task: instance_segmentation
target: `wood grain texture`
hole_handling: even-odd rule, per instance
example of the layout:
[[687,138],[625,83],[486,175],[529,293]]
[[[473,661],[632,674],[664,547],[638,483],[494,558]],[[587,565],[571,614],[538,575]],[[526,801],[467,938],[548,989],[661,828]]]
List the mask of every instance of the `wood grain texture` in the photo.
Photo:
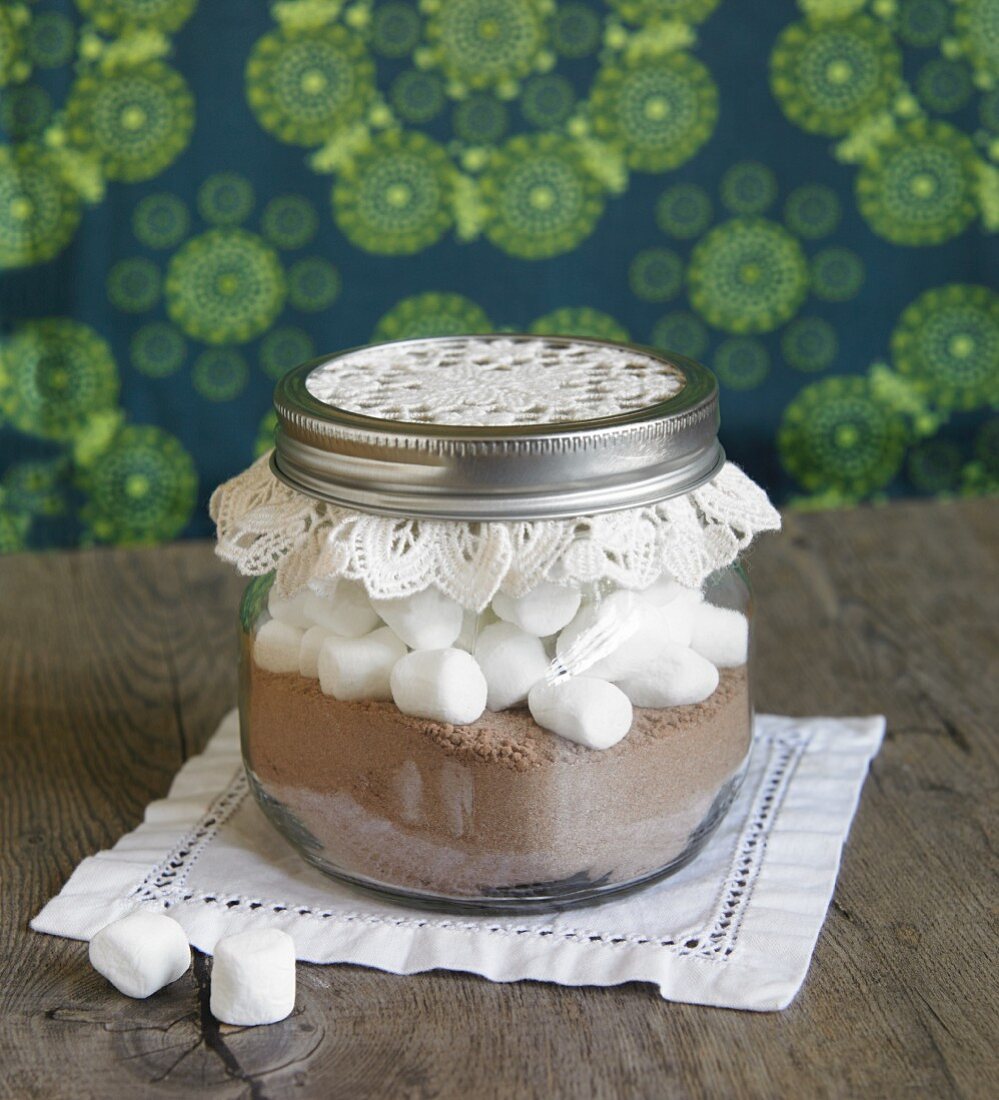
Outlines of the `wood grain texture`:
[[240,585],[201,543],[148,551],[109,551],[0,558],[0,1095],[15,1097],[455,1097],[974,1097],[994,1095],[996,1065],[996,830],[999,603],[996,590],[999,503],[917,504],[789,517],[783,535],[762,541],[749,562],[758,600],[758,705],[783,713],[887,713],[890,733],[866,786],[834,900],[805,989],[784,1014],[757,1015],[665,1003],[650,986],[574,990],[527,982],[501,986],[465,975],[438,973],[402,978],[359,968],[301,966],[299,1006],[289,1021],[260,1030],[219,1027],[207,1011],[208,960],[200,959],[187,977],[145,1003],[128,1002],[89,969],[84,945],[33,934],[26,923],[81,859],[136,825],[148,800],[163,795],[182,760],[200,748],[234,698],[235,609]]

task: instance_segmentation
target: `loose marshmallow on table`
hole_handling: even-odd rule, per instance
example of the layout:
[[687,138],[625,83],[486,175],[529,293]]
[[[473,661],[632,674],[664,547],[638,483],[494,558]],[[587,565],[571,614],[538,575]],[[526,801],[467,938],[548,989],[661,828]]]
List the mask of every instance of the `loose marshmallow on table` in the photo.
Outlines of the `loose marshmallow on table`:
[[277,596],[273,586],[268,592],[268,611],[273,619],[304,630],[312,625],[312,621],[306,611],[308,601],[313,594],[306,589],[301,590],[291,597],[287,598]]
[[459,725],[468,724],[477,720],[485,709],[488,692],[487,681],[479,665],[471,655],[462,650],[448,648],[437,650],[418,650],[410,653],[397,662],[391,673],[391,694],[398,709],[407,715]]
[[537,724],[563,737],[593,749],[608,749],[621,740],[630,731],[633,715],[632,704],[622,690],[606,681],[581,674],[551,686],[542,680],[532,688],[528,696],[528,703],[532,716]]
[[258,666],[267,671],[278,673],[300,672],[300,651],[305,631],[276,619],[271,619],[263,624],[255,633],[253,645],[253,659]]
[[618,685],[635,706],[657,708],[695,704],[707,699],[717,688],[719,681],[718,671],[712,663],[689,648],[671,644],[657,654],[655,663],[635,677],[618,681]]
[[379,625],[379,619],[362,585],[358,582],[340,579],[331,596],[322,596],[310,592],[304,605],[311,624],[320,625],[338,636],[357,638],[369,633]]
[[405,645],[387,625],[361,638],[342,638],[329,634],[320,647],[317,664],[321,691],[342,701],[373,700],[388,700],[392,698],[390,675],[394,666],[407,652]]
[[294,1010],[296,987],[295,956],[294,940],[282,930],[265,928],[240,933],[221,939],[215,946],[211,978],[210,1007],[213,1016],[223,1023],[246,1026],[274,1023],[287,1017]]
[[299,672],[304,677],[314,679],[318,678],[318,655],[323,642],[332,635],[326,628],[319,626],[311,626],[303,635],[300,646],[299,663]]
[[692,648],[719,668],[737,667],[746,663],[748,656],[748,620],[742,613],[731,609],[718,607],[706,603],[697,608],[693,621]]
[[493,712],[524,703],[529,691],[545,675],[549,662],[544,646],[538,637],[527,633],[511,623],[501,622],[485,627],[480,633],[475,646],[474,655],[484,674],[488,685],[487,706]]
[[374,610],[411,649],[440,649],[452,646],[462,629],[464,612],[460,604],[444,595],[436,587],[430,587],[407,597],[390,599],[373,599],[371,603]]
[[524,596],[517,599],[499,591],[493,598],[492,607],[499,618],[512,623],[528,633],[540,637],[547,637],[556,633],[572,620],[580,606],[581,598],[579,590],[544,581]]
[[178,979],[187,971],[191,960],[190,948],[184,931],[176,921],[162,914],[143,911],[137,911],[106,926],[94,935],[89,944],[89,958],[92,966],[123,994],[135,998],[145,998]]

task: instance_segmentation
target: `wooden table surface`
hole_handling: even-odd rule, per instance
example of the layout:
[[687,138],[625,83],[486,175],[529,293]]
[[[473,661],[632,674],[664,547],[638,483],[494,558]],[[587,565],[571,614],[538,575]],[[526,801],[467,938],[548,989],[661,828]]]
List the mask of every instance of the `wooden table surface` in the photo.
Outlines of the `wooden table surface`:
[[146,803],[164,795],[182,760],[197,752],[235,698],[235,608],[241,585],[203,544],[0,558],[0,1095],[15,1097],[413,1097],[970,1097],[996,1095],[996,830],[999,603],[996,590],[999,502],[912,504],[788,517],[783,534],[762,540],[749,561],[758,600],[758,702],[762,709],[791,714],[887,714],[889,733],[865,788],[833,903],[804,989],[787,1012],[761,1015],[666,1003],[652,986],[570,989],[529,982],[501,985],[457,973],[399,977],[351,966],[300,966],[298,1010],[288,1021],[262,1029],[219,1029],[207,1009],[207,961],[200,956],[188,976],[146,1002],[128,1002],[89,968],[84,944],[31,933],[26,923],[84,856],[109,845],[139,822]]

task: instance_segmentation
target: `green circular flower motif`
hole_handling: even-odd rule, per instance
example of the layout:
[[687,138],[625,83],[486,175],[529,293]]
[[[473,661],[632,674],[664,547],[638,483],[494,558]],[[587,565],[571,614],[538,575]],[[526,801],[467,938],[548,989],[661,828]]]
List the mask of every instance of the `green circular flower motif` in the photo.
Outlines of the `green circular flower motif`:
[[513,84],[544,64],[548,17],[555,8],[551,0],[422,0],[421,7],[427,14],[428,63],[440,68],[458,94],[470,89],[496,88]]
[[76,0],[77,5],[103,32],[118,33],[131,29],[156,30],[169,34],[176,31],[190,18],[199,0]]
[[662,302],[675,297],[681,290],[683,283],[684,267],[682,257],[673,251],[663,248],[649,248],[641,251],[634,257],[629,268],[629,284],[635,296],[645,301]]
[[0,99],[0,125],[8,137],[15,141],[20,141],[37,136],[47,126],[52,114],[52,100],[45,89],[37,85],[22,85],[5,90]]
[[377,136],[339,176],[332,192],[333,215],[341,231],[355,246],[370,252],[393,255],[411,254],[433,245],[451,225],[450,199],[454,169],[443,147],[425,135],[415,132],[388,131]]
[[657,202],[655,214],[657,223],[663,232],[678,239],[692,239],[701,235],[711,223],[713,212],[711,200],[706,191],[697,185],[690,183],[676,184],[662,193]]
[[260,364],[265,373],[271,378],[278,379],[292,368],[310,360],[315,356],[315,347],[312,337],[301,329],[290,326],[281,326],[270,331],[263,339],[260,346]]
[[895,31],[899,38],[908,45],[919,48],[926,48],[938,42],[949,29],[951,14],[947,0],[901,0],[896,14]]
[[104,542],[120,544],[143,544],[159,542],[178,536],[191,518],[196,501],[198,481],[194,461],[177,439],[160,429],[152,426],[126,426],[118,432],[107,449],[80,472],[80,487],[86,498],[82,514],[93,537]]
[[541,129],[557,129],[568,119],[576,104],[575,91],[570,81],[559,73],[532,77],[525,86],[521,97],[520,106],[524,119],[531,125]]
[[980,122],[985,128],[994,133],[999,133],[999,87],[981,96],[978,106]]
[[928,290],[905,309],[891,337],[892,358],[897,371],[908,377],[933,406],[947,410],[974,409],[999,400],[999,296],[984,286],[955,284]]
[[379,5],[373,11],[370,27],[371,45],[375,52],[389,58],[401,58],[412,54],[419,42],[422,28],[420,15],[412,5],[398,2],[391,2]]
[[188,86],[180,74],[160,61],[148,61],[139,65],[106,71],[98,68],[79,77],[72,86],[67,102],[67,128],[71,143],[99,155],[106,178],[127,182],[136,182],[152,178],[169,166],[187,146],[194,126],[194,101]]
[[777,181],[774,172],[767,166],[757,162],[741,162],[728,169],[722,178],[720,193],[722,204],[732,213],[740,215],[754,215],[761,214],[771,206],[777,197]]
[[591,55],[599,48],[603,30],[600,18],[590,6],[582,3],[569,2],[558,4],[552,23],[551,32],[552,45],[558,54],[569,59],[579,59]]
[[404,299],[399,302],[380,319],[373,334],[373,340],[382,341],[453,335],[486,334],[493,331],[489,318],[481,307],[466,297],[451,293],[428,292]]
[[[254,443],[254,458],[258,458],[274,448],[274,436],[277,425],[277,415],[272,408],[263,417],[258,427],[257,436]],[[258,583],[264,578],[258,578],[254,583]]]
[[604,197],[601,186],[589,173],[580,153],[572,142],[558,135],[545,133],[511,138],[496,154],[482,181],[482,195],[488,215],[485,232],[494,245],[511,255],[526,259],[544,259],[570,251],[589,236],[602,214]]
[[771,88],[783,111],[792,122],[810,132],[833,136],[845,133],[870,114],[887,106],[898,90],[901,79],[901,56],[890,32],[881,24],[863,14],[832,22],[804,21],[792,24],[779,35],[770,60]]
[[298,261],[292,266],[288,274],[288,300],[293,307],[304,312],[317,312],[328,308],[338,298],[341,288],[341,278],[336,268],[330,262],[318,257],[310,257]]
[[784,221],[788,228],[799,237],[811,240],[827,236],[835,230],[841,217],[841,211],[839,201],[834,191],[825,185],[811,184],[796,188],[789,194],[784,207]]
[[677,311],[664,316],[654,325],[651,336],[652,344],[659,349],[697,359],[701,357],[707,349],[709,341],[708,330],[701,320],[693,314],[685,311]]
[[283,142],[301,145],[322,144],[339,130],[363,117],[375,95],[374,65],[360,38],[342,26],[330,25],[318,28],[281,28],[264,35],[254,46],[246,66],[246,90],[249,104],[262,128]]
[[685,53],[673,53],[663,57],[640,56],[631,60],[616,59],[600,68],[589,99],[594,130],[598,135],[621,149],[629,166],[640,171],[661,172],[677,167],[692,158],[711,137],[718,117],[718,91],[709,71],[700,61]]
[[688,270],[691,304],[711,324],[727,332],[743,334],[769,332],[783,324],[796,313],[808,293],[808,265],[799,242],[779,224],[761,218],[738,218],[721,224],[712,229],[695,247]]
[[31,265],[50,259],[62,250],[73,237],[80,219],[80,203],[78,193],[65,182],[53,156],[31,143],[15,146],[0,146],[0,269]]
[[107,279],[108,298],[116,308],[129,313],[138,313],[150,310],[159,301],[161,290],[161,276],[158,267],[151,261],[143,257],[135,257],[120,261],[112,267]]
[[814,383],[803,389],[785,410],[777,437],[778,448],[784,468],[808,490],[814,492],[835,491],[852,498],[861,498],[887,485],[899,471],[905,454],[907,431],[902,415],[876,401],[867,378],[840,375]]
[[230,347],[208,348],[195,361],[192,371],[192,380],[195,390],[206,399],[213,402],[225,402],[233,399],[243,391],[249,378],[249,370],[246,360],[240,352]]
[[915,447],[909,453],[906,464],[906,470],[909,480],[915,488],[929,494],[937,495],[955,490],[960,482],[962,463],[961,453],[958,447],[951,443],[940,440],[930,440]]
[[264,236],[276,247],[289,250],[301,248],[313,240],[318,228],[318,216],[312,204],[305,198],[295,195],[284,195],[271,200],[264,209],[261,225]]
[[197,195],[197,208],[203,219],[209,223],[226,226],[238,224],[246,219],[252,211],[255,199],[252,185],[246,178],[235,172],[221,172],[208,177],[199,187]]
[[83,430],[93,415],[115,408],[120,384],[115,362],[108,343],[88,326],[68,319],[46,319],[24,323],[0,349],[0,407],[13,427],[28,434],[56,440],[69,440]]
[[627,330],[615,319],[607,313],[587,307],[564,307],[550,312],[535,320],[530,327],[531,333],[542,335],[556,335],[621,342],[626,342],[630,339]]
[[399,74],[393,82],[390,93],[390,99],[398,114],[408,122],[419,124],[430,122],[443,108],[446,100],[444,84],[440,77],[433,73],[410,69]]
[[661,19],[671,19],[694,24],[704,21],[717,7],[720,0],[610,0],[611,5],[626,21],[641,25]]
[[4,508],[30,515],[51,517],[62,514],[66,511],[65,484],[68,465],[64,459],[55,460],[25,461],[8,467],[4,475],[1,496]]
[[732,337],[722,342],[716,350],[712,364],[713,370],[723,385],[733,390],[742,391],[755,388],[763,383],[770,371],[770,356],[764,344],[754,337]]
[[916,120],[881,145],[877,158],[863,165],[857,179],[856,187],[860,211],[874,232],[894,243],[914,246],[938,244],[957,236],[970,224],[976,213],[977,162],[972,142],[962,133],[946,123]]
[[40,68],[55,68],[67,64],[74,55],[76,33],[72,20],[59,12],[47,11],[33,14],[27,33],[27,52],[34,65]]
[[951,113],[965,105],[971,97],[973,90],[971,75],[965,65],[960,62],[937,58],[926,63],[917,75],[916,86],[918,97],[927,109],[941,113]]
[[818,317],[799,317],[789,323],[781,337],[781,347],[784,359],[789,365],[798,370],[810,373],[819,372],[830,366],[835,359],[838,352],[838,339],[834,327],[825,320]]
[[957,0],[954,21],[957,38],[976,71],[992,83],[999,77],[999,4],[994,0]]
[[268,329],[284,305],[286,286],[282,266],[275,251],[259,237],[243,229],[212,229],[190,240],[172,256],[167,271],[165,287],[166,306],[169,316],[187,335],[211,344],[237,343],[246,341]]
[[507,130],[508,122],[507,110],[503,103],[490,94],[483,93],[470,96],[457,104],[453,112],[452,123],[453,130],[458,139],[471,145],[494,145],[500,141]]
[[176,373],[184,363],[187,352],[187,345],[180,331],[172,325],[164,322],[153,322],[139,328],[132,338],[130,344],[130,358],[135,369],[146,376],[155,378],[166,377]]
[[184,202],[178,196],[168,193],[160,193],[147,196],[138,203],[133,213],[132,226],[136,238],[151,249],[173,248],[188,235],[190,227],[190,214]]
[[818,252],[811,261],[810,272],[812,290],[816,297],[826,301],[839,302],[846,301],[856,296],[864,283],[865,275],[864,264],[860,256],[848,249],[840,247],[829,247]]

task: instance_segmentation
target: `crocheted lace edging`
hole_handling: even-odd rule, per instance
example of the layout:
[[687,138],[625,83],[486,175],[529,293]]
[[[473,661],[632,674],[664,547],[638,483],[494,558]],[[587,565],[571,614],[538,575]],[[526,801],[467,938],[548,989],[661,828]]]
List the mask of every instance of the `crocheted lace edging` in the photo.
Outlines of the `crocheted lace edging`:
[[758,533],[780,529],[780,517],[762,489],[730,462],[714,479],[686,495],[651,506],[570,519],[515,522],[442,521],[366,514],[319,501],[288,488],[271,473],[267,454],[242,473],[219,487],[211,497],[210,514],[217,527],[217,555],[248,577],[276,571],[275,590],[287,597],[307,585],[321,593],[340,577],[361,581],[372,598],[404,597],[433,585],[468,609],[482,611],[499,589],[518,597],[545,580],[583,586],[606,580],[625,588],[642,590],[667,571],[684,585],[698,588],[711,573],[733,562]]

